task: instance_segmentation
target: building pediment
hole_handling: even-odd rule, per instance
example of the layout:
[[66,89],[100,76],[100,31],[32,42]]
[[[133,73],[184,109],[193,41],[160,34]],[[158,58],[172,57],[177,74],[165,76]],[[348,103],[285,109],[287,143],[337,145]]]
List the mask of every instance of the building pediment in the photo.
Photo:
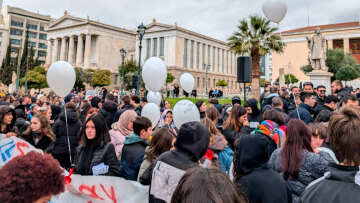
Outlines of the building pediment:
[[73,18],[75,17],[64,15],[66,16],[64,16],[56,21],[50,24],[47,28],[49,30],[60,28],[68,27],[73,26],[79,25],[83,24],[87,22],[85,19],[77,18]]
[[176,26],[174,26],[164,24],[156,23],[152,23],[148,25],[147,26],[146,32],[164,31],[171,29],[172,29]]

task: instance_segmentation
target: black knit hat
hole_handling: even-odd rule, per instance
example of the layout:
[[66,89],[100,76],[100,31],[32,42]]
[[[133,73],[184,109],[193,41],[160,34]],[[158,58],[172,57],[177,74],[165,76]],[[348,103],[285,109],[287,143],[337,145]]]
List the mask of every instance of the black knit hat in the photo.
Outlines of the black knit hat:
[[102,101],[101,100],[100,98],[96,96],[97,97],[93,97],[91,100],[91,106],[97,108],[98,108],[98,103]]

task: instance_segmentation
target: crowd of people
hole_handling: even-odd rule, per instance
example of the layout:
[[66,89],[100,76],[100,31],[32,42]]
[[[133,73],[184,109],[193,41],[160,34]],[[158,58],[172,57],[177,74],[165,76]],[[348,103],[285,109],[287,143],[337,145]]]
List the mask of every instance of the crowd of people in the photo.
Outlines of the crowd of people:
[[[200,121],[188,122],[179,127],[174,124],[171,104],[164,99],[159,107],[161,113],[159,123],[154,127],[148,118],[141,116],[142,109],[147,102],[145,97],[124,95],[118,100],[116,92],[104,90],[101,96],[97,96],[88,101],[84,99],[85,91],[73,92],[64,98],[58,98],[54,94],[16,95],[6,95],[1,98],[0,113],[0,131],[8,137],[15,136],[25,140],[35,147],[44,151],[46,155],[39,158],[36,153],[30,153],[22,157],[17,157],[0,169],[0,176],[4,181],[0,181],[0,202],[24,202],[45,199],[64,191],[64,185],[58,181],[65,177],[61,172],[46,168],[60,166],[66,170],[73,169],[75,174],[117,176],[149,186],[149,202],[324,202],[358,202],[360,198],[360,127],[359,89],[355,90],[343,86],[340,81],[333,81],[331,85],[331,95],[325,96],[326,89],[323,85],[314,88],[312,83],[304,83],[302,90],[296,86],[280,88],[277,83],[266,85],[259,102],[255,99],[241,100],[239,96],[233,96],[232,103],[222,104],[215,98],[209,99],[209,106],[205,100],[197,100],[196,105],[200,113]],[[35,171],[40,183],[50,185],[44,193],[31,191],[37,189],[23,187],[24,180],[30,180],[34,175],[20,170]],[[43,170],[37,170],[37,161],[42,162]]]

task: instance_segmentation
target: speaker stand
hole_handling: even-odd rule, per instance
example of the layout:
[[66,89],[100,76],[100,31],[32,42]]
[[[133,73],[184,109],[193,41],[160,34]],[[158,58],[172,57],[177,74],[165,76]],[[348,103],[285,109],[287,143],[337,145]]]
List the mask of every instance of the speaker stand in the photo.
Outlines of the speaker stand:
[[243,90],[244,94],[244,103],[246,100],[246,82],[242,83],[244,84],[244,92]]

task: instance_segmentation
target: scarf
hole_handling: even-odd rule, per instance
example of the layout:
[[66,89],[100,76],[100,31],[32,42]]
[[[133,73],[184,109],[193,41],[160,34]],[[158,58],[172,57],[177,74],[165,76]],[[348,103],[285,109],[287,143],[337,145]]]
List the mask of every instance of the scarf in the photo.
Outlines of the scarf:
[[92,175],[90,174],[89,174],[91,161],[93,157],[93,154],[94,150],[91,146],[93,142],[93,140],[89,140],[88,145],[85,146],[83,150],[83,155],[81,159],[80,161],[79,159],[79,165],[77,166],[78,172],[78,174],[83,175]]
[[266,121],[262,121],[260,125],[255,129],[254,134],[259,133],[261,133],[270,137],[276,144],[278,148],[282,147],[284,145],[286,138],[286,126],[283,126],[279,127],[278,124],[270,120],[264,120]]
[[132,131],[133,130],[128,129],[128,124],[136,119],[137,115],[135,111],[131,110],[126,110],[126,111],[122,113],[119,119],[117,127],[118,127],[118,129],[123,136],[125,136],[129,135]]

